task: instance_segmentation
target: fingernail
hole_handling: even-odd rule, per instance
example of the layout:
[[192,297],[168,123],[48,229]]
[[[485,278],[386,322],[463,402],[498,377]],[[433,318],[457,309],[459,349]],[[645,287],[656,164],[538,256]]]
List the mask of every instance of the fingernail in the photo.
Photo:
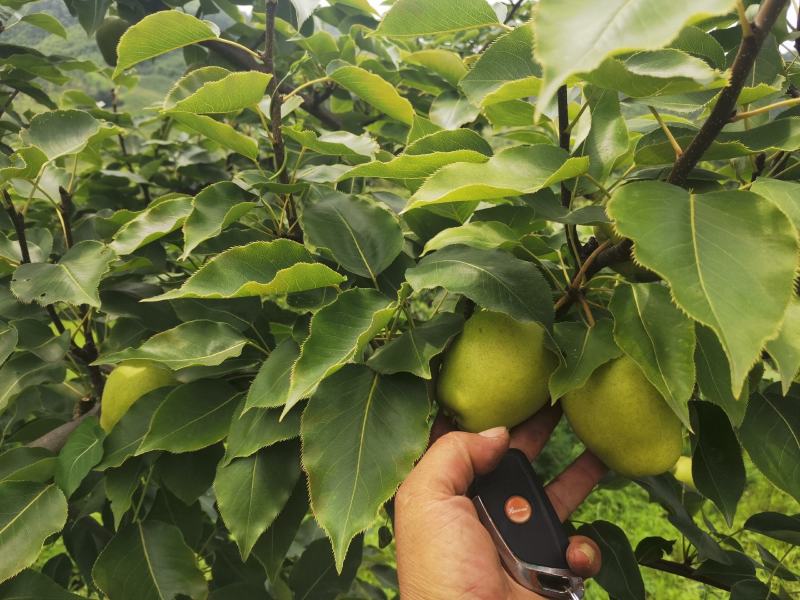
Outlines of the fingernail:
[[503,426],[499,426],[480,432],[478,435],[488,438],[498,439],[507,436],[507,428]]
[[587,560],[589,565],[593,565],[595,561],[596,557],[595,550],[590,544],[583,543],[578,546],[577,550],[585,556]]

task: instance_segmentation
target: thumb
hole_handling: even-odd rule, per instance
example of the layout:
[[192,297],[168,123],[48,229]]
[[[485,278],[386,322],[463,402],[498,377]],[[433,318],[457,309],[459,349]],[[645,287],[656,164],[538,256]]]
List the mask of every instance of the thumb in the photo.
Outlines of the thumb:
[[498,427],[476,434],[461,432],[451,432],[438,439],[430,448],[407,479],[404,485],[405,491],[417,498],[443,495],[452,496],[465,494],[476,475],[487,473],[493,469],[509,446],[509,431],[504,427]]

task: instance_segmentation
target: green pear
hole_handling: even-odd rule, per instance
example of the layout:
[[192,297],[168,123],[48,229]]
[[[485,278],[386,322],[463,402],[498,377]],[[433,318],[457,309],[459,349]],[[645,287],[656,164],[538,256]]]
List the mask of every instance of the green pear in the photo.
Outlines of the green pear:
[[463,331],[444,356],[442,369],[438,381],[437,395],[440,405],[455,418],[460,427],[466,431],[477,432],[498,426],[513,427],[534,414],[549,401],[548,380],[557,365],[556,356],[545,347],[545,330],[539,323],[518,321],[504,314],[481,310],[473,315],[466,323]]
[[583,387],[566,394],[562,400],[564,412],[578,438],[609,467],[624,476],[639,477],[658,474],[669,470],[681,455],[683,437],[681,422],[631,358],[624,356],[599,367],[591,376]]
[[95,35],[95,39],[98,47],[106,63],[111,66],[116,66],[117,62],[117,47],[120,39],[125,32],[130,26],[129,22],[117,17],[108,17],[104,21],[97,29]]
[[698,491],[694,482],[692,469],[693,465],[692,458],[688,456],[681,456],[671,470],[674,477],[692,491]]
[[101,408],[100,425],[108,433],[136,401],[147,393],[158,388],[176,383],[173,373],[169,370],[155,363],[137,361],[135,362],[123,362],[114,369],[108,377],[106,381],[101,401]]

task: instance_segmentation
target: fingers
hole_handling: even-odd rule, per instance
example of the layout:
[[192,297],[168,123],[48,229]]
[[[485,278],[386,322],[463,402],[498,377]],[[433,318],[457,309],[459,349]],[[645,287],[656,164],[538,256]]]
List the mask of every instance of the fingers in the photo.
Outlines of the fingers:
[[562,414],[560,405],[547,405],[532,417],[513,429],[511,435],[511,447],[516,448],[524,452],[529,460],[533,460],[541,451],[549,439]]
[[580,456],[546,487],[547,494],[559,517],[563,521],[567,519],[588,495],[609,469],[595,456],[590,451],[585,451]]
[[583,536],[574,536],[570,538],[570,543],[567,552],[567,561],[572,572],[581,577],[587,578],[596,576],[599,572],[601,567],[601,555],[600,550],[596,543],[590,538]]
[[403,494],[417,498],[426,496],[457,495],[465,494],[476,474],[483,474],[492,470],[508,448],[509,434],[507,428],[499,427],[477,434],[461,432],[451,432],[444,435],[433,444],[417,465],[401,488]]
[[451,419],[449,418],[440,410],[435,418],[431,428],[429,439],[429,447],[441,437],[450,432],[455,430],[455,427]]

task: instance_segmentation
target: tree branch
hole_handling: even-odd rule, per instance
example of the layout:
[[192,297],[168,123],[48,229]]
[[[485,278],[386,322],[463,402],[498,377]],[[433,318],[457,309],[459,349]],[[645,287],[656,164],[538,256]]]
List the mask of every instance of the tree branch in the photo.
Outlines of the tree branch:
[[662,559],[658,559],[641,564],[647,567],[672,574],[726,591],[730,591],[732,586],[720,582],[712,578],[701,574],[697,574],[695,569],[687,565]]
[[[203,46],[213,51],[235,66],[245,70],[251,70],[267,72],[264,64],[258,61],[251,55],[233,46],[213,40],[199,43]],[[315,99],[312,95],[299,94],[303,101],[302,108],[308,113],[316,118],[326,127],[330,129],[341,129],[341,122],[332,114],[320,105],[330,94],[321,99]],[[292,93],[293,88],[286,84],[281,84],[279,88],[282,94]]]
[[[570,124],[568,110],[568,91],[566,85],[559,87],[557,97],[559,146],[569,154],[570,150]],[[573,225],[565,225],[565,229],[569,248],[577,269],[580,269],[581,244],[577,234],[577,227]],[[561,203],[564,208],[569,208],[571,204],[572,193],[565,182],[561,182]]]
[[504,20],[504,24],[508,24],[514,17],[516,13],[524,2],[524,0],[518,0],[513,3],[511,7]]
[[90,410],[76,418],[59,426],[28,444],[27,447],[38,447],[45,448],[55,453],[59,452],[62,449],[71,433],[87,418],[98,414],[100,410],[100,405],[96,404]]
[[16,211],[11,198],[7,190],[3,190],[3,197],[5,201],[5,208],[14,227],[17,235],[18,242],[20,249],[21,263],[29,263],[31,262],[25,229],[24,217]]
[[[732,67],[731,77],[728,84],[720,94],[719,98],[710,115],[690,144],[677,159],[667,181],[675,185],[685,185],[689,174],[702,158],[704,154],[734,114],[736,105],[741,91],[762,47],[764,40],[780,15],[789,0],[764,0],[751,26],[752,35],[743,38]],[[629,260],[633,242],[627,239],[604,251],[587,271],[586,277],[590,278],[600,270],[613,264]]]
[[723,89],[710,115],[690,144],[676,161],[668,179],[669,183],[682,186],[686,184],[688,176],[734,114],[739,96],[751,71],[765,39],[789,0],[764,0],[751,26],[752,35],[744,36],[731,69],[731,76],[727,86]]

